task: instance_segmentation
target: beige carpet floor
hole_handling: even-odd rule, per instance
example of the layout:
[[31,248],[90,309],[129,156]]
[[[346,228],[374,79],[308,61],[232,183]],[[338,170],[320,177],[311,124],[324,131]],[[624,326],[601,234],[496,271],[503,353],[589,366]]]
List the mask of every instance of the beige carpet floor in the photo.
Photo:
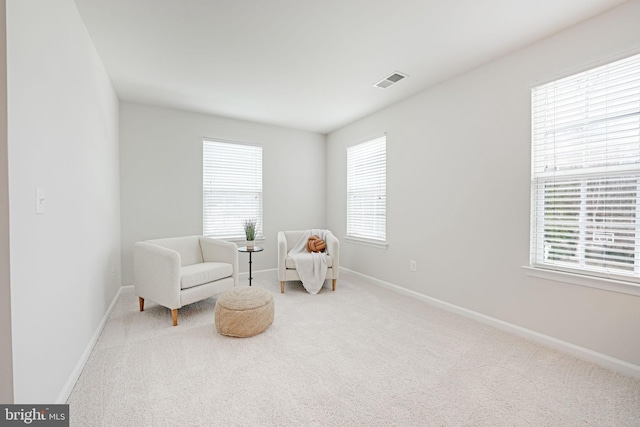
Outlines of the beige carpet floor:
[[640,426],[640,380],[628,377],[371,284],[346,274],[339,280],[336,293],[325,287],[317,296],[306,293],[300,284],[289,282],[283,295],[274,273],[255,274],[253,284],[269,290],[275,298],[275,321],[264,333],[250,338],[230,338],[217,333],[214,323],[215,297],[180,309],[178,327],[172,327],[170,311],[147,301],[145,312],[139,313],[134,293],[122,294],[68,401],[72,426],[527,426]]

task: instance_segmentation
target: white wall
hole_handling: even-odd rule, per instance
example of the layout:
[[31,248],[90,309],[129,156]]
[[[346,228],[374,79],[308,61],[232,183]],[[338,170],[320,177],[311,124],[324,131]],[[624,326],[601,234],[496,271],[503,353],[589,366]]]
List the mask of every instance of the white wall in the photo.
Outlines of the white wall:
[[9,228],[9,205],[7,119],[6,67],[6,0],[0,0],[0,403],[13,403],[13,370],[12,357],[11,322],[10,277]]
[[[11,279],[14,393],[16,403],[55,403],[85,350],[120,286],[120,251],[118,145],[118,100],[72,0],[23,0],[7,2],[7,25],[10,223]],[[36,187],[45,189],[45,215],[36,215]]]
[[[341,265],[366,275],[635,364],[640,366],[640,297],[527,277],[521,267],[529,264],[530,144],[530,87],[536,83],[585,68],[624,53],[640,52],[640,1],[633,0],[609,12],[487,65],[448,81],[328,135],[327,163],[333,165],[327,179],[328,226],[343,238],[346,231],[345,216],[346,148],[368,137],[387,132],[388,249],[384,250],[350,243],[344,240],[341,249]],[[418,272],[408,270],[411,258],[417,261]]]
[[[154,238],[202,234],[202,141],[204,137],[261,144],[263,148],[264,236],[264,251],[253,255],[253,270],[277,268],[277,231],[325,227],[325,136],[318,134],[218,117],[127,103],[120,103],[120,126],[121,204],[123,285],[132,285],[132,248],[136,241]],[[246,254],[239,254],[241,272],[248,271],[248,258]]]

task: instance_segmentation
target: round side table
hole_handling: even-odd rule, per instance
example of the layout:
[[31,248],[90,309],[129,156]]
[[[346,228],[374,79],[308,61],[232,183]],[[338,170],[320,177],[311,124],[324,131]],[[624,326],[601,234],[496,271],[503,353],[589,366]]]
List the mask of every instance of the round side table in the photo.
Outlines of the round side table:
[[249,286],[251,286],[252,276],[252,253],[255,252],[259,252],[263,251],[263,248],[259,246],[254,246],[252,250],[246,247],[248,246],[242,246],[237,248],[239,252],[249,253]]

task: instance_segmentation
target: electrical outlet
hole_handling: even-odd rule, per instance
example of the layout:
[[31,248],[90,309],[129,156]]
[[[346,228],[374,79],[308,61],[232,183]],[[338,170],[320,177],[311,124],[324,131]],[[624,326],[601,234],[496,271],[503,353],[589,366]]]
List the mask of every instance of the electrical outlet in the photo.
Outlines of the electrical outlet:
[[36,214],[39,215],[43,215],[45,212],[45,195],[44,190],[45,189],[38,187],[36,193]]
[[410,260],[410,270],[415,272],[416,270],[417,272],[417,264],[415,260]]

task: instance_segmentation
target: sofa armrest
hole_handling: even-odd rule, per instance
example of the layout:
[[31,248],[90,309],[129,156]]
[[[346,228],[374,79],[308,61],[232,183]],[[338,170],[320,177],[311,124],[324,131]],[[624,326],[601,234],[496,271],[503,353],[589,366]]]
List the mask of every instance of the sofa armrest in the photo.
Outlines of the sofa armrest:
[[235,243],[217,239],[201,236],[199,238],[204,262],[226,262],[231,264],[233,268],[233,272],[234,286],[238,286],[239,282],[239,266],[237,245]]
[[135,291],[138,296],[155,302],[171,309],[177,309],[181,307],[180,298],[180,277],[181,261],[180,254],[176,251],[146,242],[136,242],[134,246],[134,283]]
[[286,268],[285,263],[288,251],[287,244],[287,240],[285,235],[283,231],[279,231],[277,236],[278,252],[278,277],[280,281],[284,281],[285,279]]
[[327,253],[329,255],[332,257],[332,261],[333,279],[338,279],[339,265],[340,247],[339,240],[332,233],[331,231],[328,231],[326,235]]

